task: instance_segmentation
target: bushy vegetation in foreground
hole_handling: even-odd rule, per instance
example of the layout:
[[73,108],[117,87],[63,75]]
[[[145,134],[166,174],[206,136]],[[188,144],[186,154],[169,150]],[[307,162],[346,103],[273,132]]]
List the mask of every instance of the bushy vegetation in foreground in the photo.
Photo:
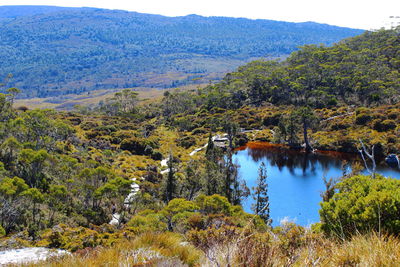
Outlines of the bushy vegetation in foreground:
[[330,235],[335,235],[344,238],[353,235],[355,232],[363,234],[373,231],[397,235],[400,231],[400,219],[398,211],[400,206],[400,181],[395,179],[389,179],[379,176],[372,180],[370,176],[364,176],[360,175],[345,179],[335,186],[338,191],[329,201],[322,203],[322,208],[320,211],[322,222],[322,229]]
[[391,236],[373,234],[365,235],[355,235],[351,239],[340,241],[329,239],[319,234],[312,233],[297,226],[289,224],[278,229],[273,232],[260,234],[254,233],[236,233],[231,230],[220,229],[217,233],[207,232],[207,237],[201,241],[193,241],[195,245],[188,243],[184,237],[170,232],[162,233],[153,233],[147,232],[128,241],[124,241],[108,248],[100,247],[80,251],[72,255],[58,259],[54,259],[28,266],[100,266],[104,265],[159,266],[277,266],[396,266],[400,259],[398,247],[400,243],[399,239]]

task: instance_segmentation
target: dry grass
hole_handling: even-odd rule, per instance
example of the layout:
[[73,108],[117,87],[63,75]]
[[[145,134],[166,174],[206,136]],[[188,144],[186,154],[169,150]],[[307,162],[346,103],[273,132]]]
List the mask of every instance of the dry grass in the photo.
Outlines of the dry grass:
[[85,105],[96,104],[105,99],[113,96],[113,94],[117,91],[113,90],[98,90],[90,92],[81,94],[75,94],[65,95],[58,97],[39,98],[25,99],[17,99],[14,104],[14,107],[25,106],[31,109],[38,108],[40,109],[45,108],[51,108],[64,110],[73,109],[74,105]]
[[351,240],[342,242],[327,239],[322,236],[310,233],[306,233],[301,239],[300,243],[287,245],[287,242],[293,240],[285,240],[285,237],[279,236],[257,235],[242,239],[235,239],[231,242],[213,246],[205,251],[205,256],[201,262],[201,266],[247,266],[319,266],[323,267],[328,266],[399,266],[400,258],[400,240],[394,237],[382,236],[375,234],[364,236],[356,236]]
[[[31,109],[39,108],[40,109],[49,108],[61,110],[72,110],[75,105],[87,106],[96,105],[100,102],[113,97],[115,93],[120,90],[112,89],[104,89],[100,90],[96,90],[79,94],[75,94],[63,95],[56,97],[39,98],[21,99],[17,99],[14,104],[14,107],[25,106]],[[141,101],[140,101],[139,105],[144,104],[148,104],[152,102],[161,100],[163,96],[165,90],[161,89],[142,87],[135,88],[131,88],[138,92],[138,96]],[[203,87],[207,85],[207,83],[202,84],[196,84],[186,85],[178,88],[184,90],[194,90],[200,87]],[[175,90],[173,89],[167,89],[170,90]]]
[[244,235],[237,233],[225,238],[231,238],[229,242],[216,243],[212,241],[203,247],[203,252],[183,240],[180,235],[172,233],[146,233],[131,240],[119,243],[111,248],[99,248],[83,250],[77,252],[71,256],[25,266],[44,266],[48,267],[75,266],[81,267],[102,266],[202,266],[210,267],[221,266],[244,266],[248,267],[265,266],[357,266],[399,266],[400,258],[400,240],[392,236],[381,236],[374,234],[355,236],[351,240],[343,241],[328,239],[322,235],[313,233],[309,231],[299,231],[300,228],[288,227],[282,230],[266,233],[254,233],[248,232]]
[[325,258],[325,261],[321,262],[321,266],[399,266],[400,260],[400,240],[392,236],[380,236],[376,234],[372,234],[365,236],[356,236],[352,238],[352,240],[344,242],[343,244],[338,244],[332,247],[328,255],[329,250],[323,250]]
[[[69,110],[73,109],[75,105],[83,105],[81,106],[95,105],[102,101],[112,97],[117,90],[114,89],[110,90],[98,90],[85,93],[81,94],[76,94],[64,95],[57,97],[40,98],[24,99],[16,99],[14,107],[25,106],[31,109],[38,108],[40,109],[45,108],[52,108],[62,110]],[[138,92],[139,99],[143,101],[147,101],[150,99],[158,99],[162,97],[164,91],[162,90],[150,88],[135,88]]]
[[50,260],[36,264],[26,265],[27,266],[35,266],[58,267],[64,266],[69,267],[73,267],[122,266],[126,267],[135,266],[172,266],[176,267],[183,266],[197,266],[202,253],[189,244],[184,242],[180,235],[172,233],[161,233],[157,234],[151,233],[146,233],[129,241],[119,243],[111,248],[97,248],[78,251],[71,256],[66,256],[62,258]]

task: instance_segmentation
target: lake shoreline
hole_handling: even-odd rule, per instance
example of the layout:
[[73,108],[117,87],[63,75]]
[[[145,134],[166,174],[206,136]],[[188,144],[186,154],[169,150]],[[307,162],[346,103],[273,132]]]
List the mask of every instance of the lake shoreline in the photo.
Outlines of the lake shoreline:
[[[319,221],[319,216],[320,202],[322,201],[321,194],[325,189],[323,178],[328,178],[338,179],[343,176],[345,172],[350,173],[352,163],[357,162],[363,164],[360,155],[341,152],[331,151],[322,151],[318,150],[313,153],[305,153],[304,151],[291,149],[287,146],[265,142],[250,142],[243,146],[235,149],[234,160],[239,167],[239,172],[240,176],[246,183],[249,188],[254,187],[258,176],[258,169],[262,161],[267,167],[267,173],[268,193],[270,201],[270,213],[273,220],[273,226],[278,226],[281,221],[292,221],[303,226],[308,226]],[[400,174],[399,170],[391,168],[385,164],[380,164],[377,168],[377,172],[385,176],[400,179]],[[242,204],[246,212],[251,212],[251,205],[253,201],[251,197],[244,200]]]

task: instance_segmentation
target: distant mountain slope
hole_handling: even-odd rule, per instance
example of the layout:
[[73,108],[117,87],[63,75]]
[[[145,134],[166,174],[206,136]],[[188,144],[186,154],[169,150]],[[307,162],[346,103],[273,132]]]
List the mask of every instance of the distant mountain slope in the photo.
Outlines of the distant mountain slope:
[[56,12],[69,10],[73,10],[74,8],[63,7],[49,6],[1,6],[0,9],[0,18],[14,18],[24,16],[29,16],[43,14]]
[[189,82],[196,78],[207,77],[211,73],[221,73],[232,70],[238,66],[253,59],[261,57],[277,57],[286,56],[300,45],[323,43],[329,45],[344,38],[356,35],[363,31],[314,23],[293,23],[264,20],[252,20],[240,18],[204,17],[193,15],[182,17],[168,17],[123,11],[89,8],[23,7],[0,7],[0,52],[0,76],[5,77],[9,72],[14,75],[11,85],[23,89],[26,97],[38,96],[42,97],[70,93],[78,93],[95,89],[142,86],[165,87],[175,86]]

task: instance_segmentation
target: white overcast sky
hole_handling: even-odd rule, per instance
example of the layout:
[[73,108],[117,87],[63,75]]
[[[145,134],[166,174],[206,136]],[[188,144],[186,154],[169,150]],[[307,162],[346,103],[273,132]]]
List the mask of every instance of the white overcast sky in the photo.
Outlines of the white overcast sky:
[[48,5],[78,7],[95,7],[111,9],[118,9],[170,16],[181,16],[189,14],[196,14],[206,16],[218,16],[241,17],[256,19],[269,19],[295,22],[312,21],[334,25],[365,29],[377,29],[386,26],[389,20],[389,16],[400,16],[400,0],[283,0],[179,0],[71,0],[0,0],[0,5]]

